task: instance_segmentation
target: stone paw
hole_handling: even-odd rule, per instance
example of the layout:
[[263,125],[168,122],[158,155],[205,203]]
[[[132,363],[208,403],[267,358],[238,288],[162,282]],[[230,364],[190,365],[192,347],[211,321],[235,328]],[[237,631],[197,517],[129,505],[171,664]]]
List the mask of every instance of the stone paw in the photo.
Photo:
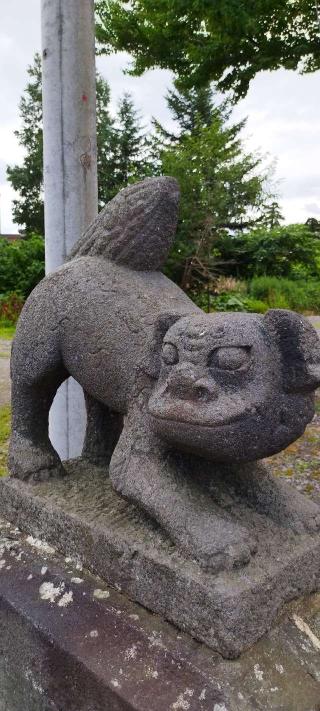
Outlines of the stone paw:
[[51,478],[64,476],[66,473],[62,465],[60,458],[53,448],[49,440],[41,446],[35,444],[29,439],[15,432],[11,437],[8,458],[8,466],[11,476],[25,481],[34,482],[46,481]]
[[210,517],[211,520],[199,521],[192,525],[188,526],[187,544],[185,548],[199,563],[203,568],[218,572],[222,570],[229,570],[247,565],[255,553],[257,549],[256,541],[250,535],[246,529],[235,523],[214,517]]

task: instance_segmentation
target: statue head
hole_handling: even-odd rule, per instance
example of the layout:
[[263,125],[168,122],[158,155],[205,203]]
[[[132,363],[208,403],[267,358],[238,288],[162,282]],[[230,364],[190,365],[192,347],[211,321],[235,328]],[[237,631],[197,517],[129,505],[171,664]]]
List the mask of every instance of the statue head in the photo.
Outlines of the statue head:
[[271,310],[264,316],[243,313],[213,314],[197,313],[181,317],[172,315],[161,317],[157,325],[152,350],[152,374],[156,381],[148,406],[152,427],[160,437],[179,449],[189,451],[214,460],[238,462],[257,460],[280,451],[301,435],[314,413],[314,390],[320,385],[320,342],[315,331],[306,319],[295,313],[282,310]]

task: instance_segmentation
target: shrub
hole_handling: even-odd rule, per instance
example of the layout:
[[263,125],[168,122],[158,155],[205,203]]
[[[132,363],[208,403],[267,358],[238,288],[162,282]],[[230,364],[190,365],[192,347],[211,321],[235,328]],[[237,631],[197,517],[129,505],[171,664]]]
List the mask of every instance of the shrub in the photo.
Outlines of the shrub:
[[247,284],[243,281],[238,280],[235,278],[230,276],[228,277],[220,275],[217,279],[214,285],[214,290],[216,294],[225,294],[230,292],[239,293],[246,293],[247,289]]
[[265,314],[269,307],[268,304],[261,300],[256,299],[252,298],[246,298],[245,301],[245,310],[251,313]]
[[217,297],[212,301],[213,311],[233,311],[255,313],[259,313],[263,314],[269,309],[268,305],[263,301],[251,298],[240,293],[229,293]]
[[2,295],[0,295],[0,322],[1,326],[8,326],[13,325],[16,323],[20,313],[23,306],[24,300],[19,294],[13,292],[13,293]]
[[224,261],[226,272],[240,278],[252,278],[256,276],[270,275],[292,279],[301,279],[320,276],[320,242],[318,234],[313,233],[308,225],[298,224],[279,226],[269,230],[263,226],[248,233],[226,234],[220,235],[216,245],[220,257]]
[[245,303],[245,299],[239,294],[233,293],[235,294],[230,293],[217,296],[217,297],[212,300],[212,306],[214,311],[246,311]]
[[269,308],[288,308],[299,312],[307,311],[320,312],[320,282],[315,280],[301,281],[297,281],[269,276],[253,278],[248,287],[250,297],[263,301],[267,304]]
[[26,298],[37,284],[44,276],[44,239],[38,235],[34,235],[26,240],[20,240],[10,243],[4,239],[0,239],[0,294],[16,293]]

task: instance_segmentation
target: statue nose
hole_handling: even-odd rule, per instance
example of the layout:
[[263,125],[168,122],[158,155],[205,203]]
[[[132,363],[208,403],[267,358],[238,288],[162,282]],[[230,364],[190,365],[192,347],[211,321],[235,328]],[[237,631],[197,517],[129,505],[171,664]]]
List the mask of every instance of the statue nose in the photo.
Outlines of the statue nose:
[[208,402],[212,400],[217,398],[218,394],[218,388],[215,383],[210,381],[206,378],[203,378],[196,381],[193,388],[193,394],[196,400],[201,401]]
[[187,365],[182,365],[177,367],[173,373],[172,373],[168,383],[168,391],[180,399],[207,402],[215,399],[218,395],[218,389],[217,385],[206,377],[199,377],[200,373]]

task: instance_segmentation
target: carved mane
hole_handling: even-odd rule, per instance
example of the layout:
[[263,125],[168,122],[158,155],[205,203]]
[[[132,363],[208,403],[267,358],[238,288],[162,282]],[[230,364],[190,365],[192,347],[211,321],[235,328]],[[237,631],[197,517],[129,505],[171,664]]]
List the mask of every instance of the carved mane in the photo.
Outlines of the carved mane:
[[68,260],[82,256],[101,257],[126,266],[136,270],[147,271],[159,270],[165,262],[173,241],[177,224],[180,192],[175,178],[164,176],[155,178],[148,178],[141,182],[132,185],[124,189],[104,207],[97,217],[73,248],[69,256]]

